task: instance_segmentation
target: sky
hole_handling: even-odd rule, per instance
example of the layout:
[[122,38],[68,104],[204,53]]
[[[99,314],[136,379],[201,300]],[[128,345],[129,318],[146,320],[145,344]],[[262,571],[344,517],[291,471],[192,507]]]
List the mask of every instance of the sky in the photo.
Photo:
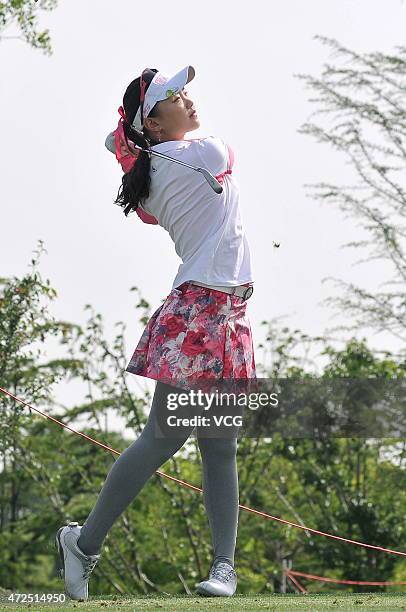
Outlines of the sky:
[[[309,197],[304,185],[324,181],[344,184],[351,175],[347,163],[336,152],[297,131],[316,109],[303,82],[293,75],[300,73],[320,75],[324,63],[333,61],[331,49],[313,38],[318,35],[337,39],[341,44],[358,52],[391,51],[405,42],[404,30],[406,7],[402,0],[323,0],[271,2],[170,2],[161,0],[145,5],[127,0],[61,0],[55,12],[41,14],[40,25],[50,29],[54,54],[50,57],[18,40],[0,41],[0,126],[2,139],[0,276],[25,275],[39,238],[48,252],[41,256],[40,272],[59,293],[51,307],[54,317],[85,325],[88,314],[84,304],[90,304],[104,316],[107,337],[113,339],[117,320],[125,323],[128,361],[143,330],[130,287],[138,286],[154,312],[169,293],[180,262],[171,240],[163,228],[143,224],[135,214],[125,218],[121,208],[113,204],[121,181],[121,168],[104,146],[105,136],[117,126],[118,112],[126,86],[148,65],[170,75],[191,64],[197,72],[188,89],[200,116],[200,128],[186,137],[219,136],[231,145],[235,153],[234,173],[239,183],[242,219],[250,245],[255,284],[254,294],[247,304],[255,348],[266,337],[263,322],[279,317],[287,326],[315,336],[345,318],[321,302],[336,291],[332,285],[321,281],[330,275],[372,290],[386,279],[390,269],[378,262],[354,266],[362,253],[341,246],[360,237],[359,227],[341,212]],[[372,330],[361,332],[374,348],[396,350],[400,347],[391,336],[376,336]],[[83,388],[72,382],[61,385],[59,399],[68,405],[83,397]],[[137,389],[140,378],[128,373],[130,387]],[[49,340],[50,356],[59,353]],[[256,348],[257,363],[261,361],[261,351]],[[272,248],[272,241],[281,243],[279,248]]]

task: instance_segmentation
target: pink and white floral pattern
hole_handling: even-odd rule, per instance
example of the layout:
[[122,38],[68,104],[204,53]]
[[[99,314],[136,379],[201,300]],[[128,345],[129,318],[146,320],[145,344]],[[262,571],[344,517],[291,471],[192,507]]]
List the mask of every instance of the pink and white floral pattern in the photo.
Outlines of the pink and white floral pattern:
[[250,321],[246,313],[247,302],[241,298],[227,293],[185,282],[178,288],[173,289],[164,302],[151,316],[125,371],[158,380],[170,385],[187,389],[193,388],[193,383],[201,379],[233,379],[256,378],[256,370]]

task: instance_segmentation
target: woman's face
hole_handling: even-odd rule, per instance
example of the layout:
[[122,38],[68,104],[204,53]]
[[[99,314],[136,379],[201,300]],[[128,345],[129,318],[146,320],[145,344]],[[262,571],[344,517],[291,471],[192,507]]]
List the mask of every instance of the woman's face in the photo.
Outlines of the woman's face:
[[159,141],[159,135],[162,143],[167,140],[183,140],[185,133],[189,132],[198,128],[200,124],[192,99],[190,98],[186,89],[156,104],[157,113],[155,117],[147,117],[144,121],[144,125],[151,133],[155,139]]

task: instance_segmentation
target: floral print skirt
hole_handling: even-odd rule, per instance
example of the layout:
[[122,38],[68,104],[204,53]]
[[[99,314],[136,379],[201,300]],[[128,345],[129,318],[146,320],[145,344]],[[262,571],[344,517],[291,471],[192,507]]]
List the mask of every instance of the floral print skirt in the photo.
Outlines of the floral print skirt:
[[247,302],[243,298],[210,288],[202,287],[186,282],[179,287],[172,290],[164,302],[153,314],[147,324],[128,364],[125,371],[158,380],[170,385],[186,389],[196,388],[203,379],[256,379],[256,370],[253,343],[250,322],[246,313]]

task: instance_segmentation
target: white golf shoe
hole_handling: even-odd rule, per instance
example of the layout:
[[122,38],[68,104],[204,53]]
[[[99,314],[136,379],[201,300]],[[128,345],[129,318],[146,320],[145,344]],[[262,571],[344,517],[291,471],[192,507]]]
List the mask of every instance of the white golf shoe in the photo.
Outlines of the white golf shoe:
[[237,576],[235,571],[229,563],[220,561],[212,565],[208,580],[199,583],[196,588],[198,594],[209,596],[231,596],[235,593],[237,585]]
[[71,599],[78,600],[88,600],[88,582],[90,574],[100,559],[101,554],[93,555],[87,555],[81,551],[77,544],[80,534],[81,528],[77,522],[70,522],[68,525],[59,529],[56,535],[56,547],[59,553],[61,562],[60,576],[64,579],[65,592]]

